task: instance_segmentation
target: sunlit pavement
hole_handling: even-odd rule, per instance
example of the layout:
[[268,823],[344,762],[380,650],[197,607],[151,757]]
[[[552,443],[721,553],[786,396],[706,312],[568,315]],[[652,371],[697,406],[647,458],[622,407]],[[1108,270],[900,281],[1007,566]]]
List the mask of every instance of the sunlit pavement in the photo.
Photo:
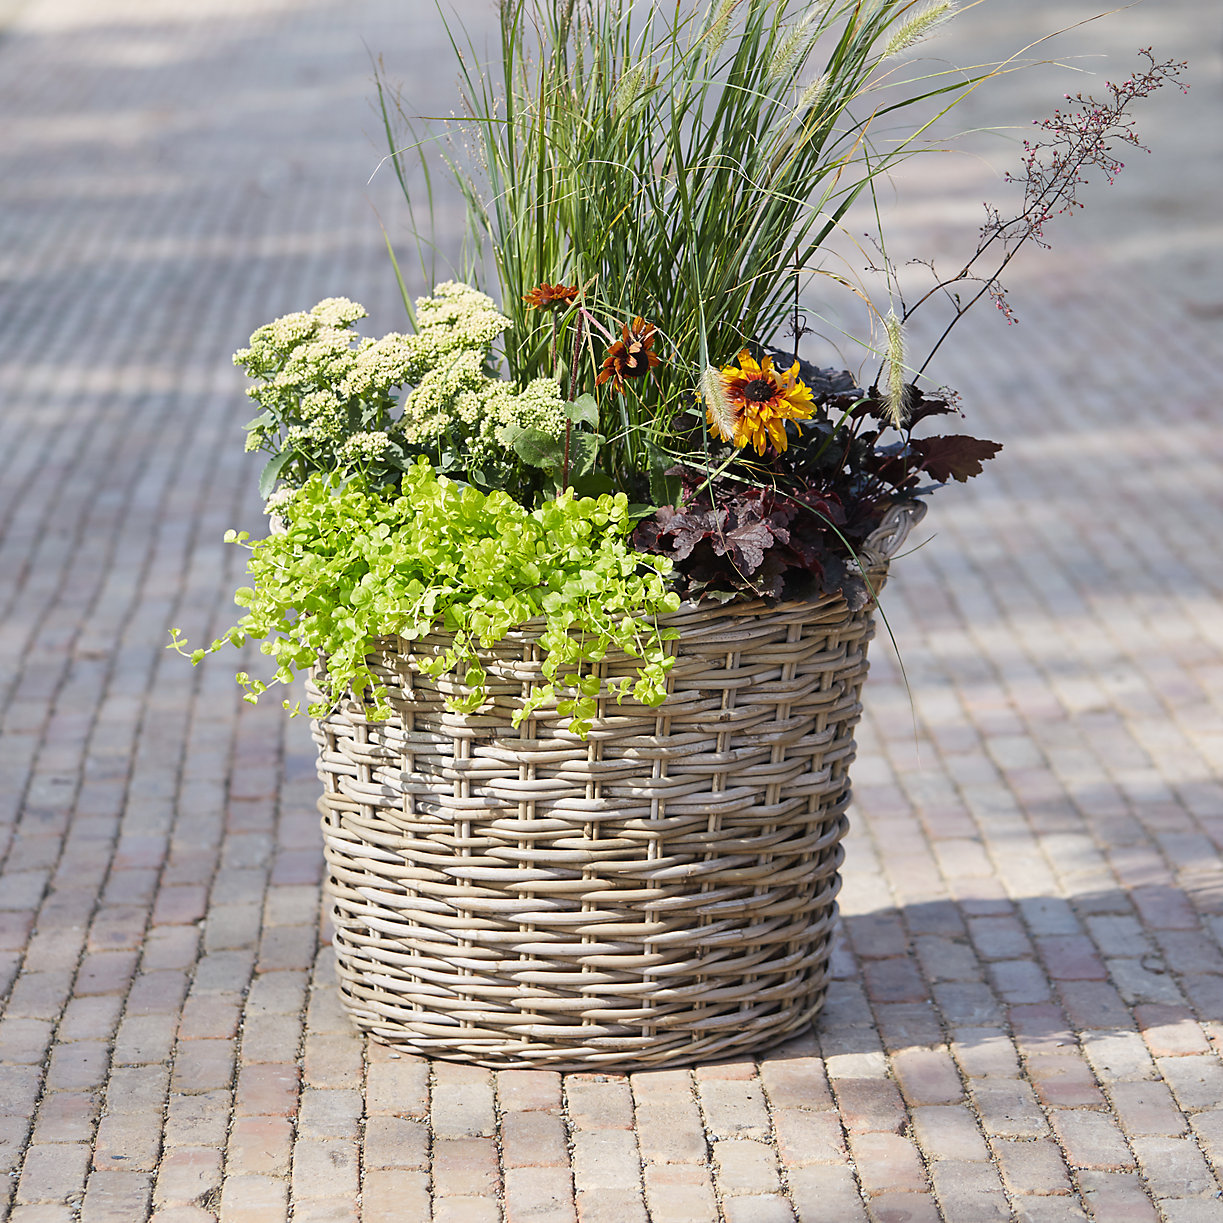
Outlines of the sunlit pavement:
[[[883,603],[905,670],[881,632],[862,727],[834,985],[815,1031],[757,1060],[631,1075],[487,1071],[399,1056],[359,1039],[340,1012],[318,918],[322,857],[308,726],[238,700],[230,658],[193,668],[163,648],[171,624],[200,641],[228,624],[243,557],[221,535],[259,521],[254,458],[240,453],[248,405],[228,356],[260,322],[334,294],[362,300],[380,331],[404,325],[378,220],[413,263],[403,206],[380,160],[370,57],[379,53],[420,112],[449,114],[454,76],[440,20],[425,0],[4,0],[0,60],[0,878],[0,1214],[16,1222],[309,1223],[819,1222],[1223,1220],[1223,784],[1223,524],[1220,24],[1210,0],[1153,0],[1035,51],[1099,75],[1041,68],[987,84],[951,126],[1028,125],[1069,93],[1128,75],[1138,46],[1192,60],[1189,97],[1165,90],[1136,113],[1154,153],[1133,156],[1115,187],[1085,192],[1088,207],[1005,275],[1017,326],[984,305],[939,352],[938,377],[964,392],[965,429],[1006,443],[986,478],[935,497],[920,550],[897,563]],[[983,200],[1006,204],[1017,145],[983,135],[964,154],[913,162],[900,193],[883,199],[895,257],[952,261],[975,243]],[[991,2],[963,13],[937,50],[958,64],[987,61],[1091,12],[1084,4]],[[477,33],[492,26],[485,4],[462,0],[461,15]],[[457,251],[460,218],[443,206],[439,240]],[[811,305],[861,335],[852,306]],[[829,365],[837,353],[809,338],[805,355]]]

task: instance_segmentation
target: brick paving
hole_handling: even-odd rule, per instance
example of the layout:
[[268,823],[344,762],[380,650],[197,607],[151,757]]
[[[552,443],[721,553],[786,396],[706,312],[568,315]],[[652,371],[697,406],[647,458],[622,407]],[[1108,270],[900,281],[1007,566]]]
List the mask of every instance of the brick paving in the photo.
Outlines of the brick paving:
[[[884,606],[905,665],[880,641],[863,719],[833,987],[815,1030],[758,1059],[630,1075],[487,1071],[400,1055],[357,1037],[339,1009],[318,916],[321,857],[307,726],[237,700],[227,659],[193,670],[162,648],[170,624],[200,640],[225,624],[242,557],[219,541],[226,527],[256,522],[255,463],[239,452],[245,401],[228,356],[259,322],[335,293],[362,299],[383,329],[402,325],[376,218],[403,237],[402,212],[378,163],[369,52],[381,52],[423,110],[449,109],[452,71],[431,5],[375,0],[28,0],[0,5],[0,301],[0,1216],[16,1223],[390,1223],[773,1223],[1223,1220],[1223,674],[1219,398],[1223,364],[1218,32],[1206,0],[1167,0],[1070,39],[1116,78],[1140,44],[1194,59],[1194,93],[1149,102],[1143,122],[1157,148],[1008,279],[1020,327],[983,315],[961,328],[942,365],[982,433],[1007,443],[988,478],[935,499],[925,547],[896,566]],[[939,254],[1001,189],[989,166],[1012,155],[995,144],[940,169],[916,167],[894,216],[905,251]],[[964,15],[947,54],[970,63],[1089,11],[1046,0]],[[1077,83],[1045,70],[1010,78],[976,107],[979,122],[1023,121]],[[485,4],[462,0],[461,17],[487,30]],[[457,223],[443,207],[442,247],[457,249]]]

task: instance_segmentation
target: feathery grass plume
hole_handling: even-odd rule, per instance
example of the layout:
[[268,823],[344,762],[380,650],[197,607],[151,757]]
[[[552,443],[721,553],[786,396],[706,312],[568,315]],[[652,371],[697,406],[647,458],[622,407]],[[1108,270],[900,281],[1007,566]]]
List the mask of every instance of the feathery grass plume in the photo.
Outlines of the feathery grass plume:
[[955,14],[958,8],[954,0],[939,0],[917,13],[898,28],[885,45],[881,59],[887,59],[906,51]]
[[813,40],[811,30],[813,25],[818,26],[823,14],[816,10],[791,26],[775,51],[765,76],[766,83],[771,84],[780,81],[789,81],[799,69],[810,51]]
[[621,75],[617,81],[612,96],[612,112],[619,115],[630,106],[641,95],[645,72],[644,65],[638,63],[630,68]]
[[891,423],[898,428],[904,423],[908,413],[909,389],[905,380],[905,347],[902,320],[890,309],[884,321],[887,340],[885,359],[887,369],[886,378],[885,401]]
[[737,413],[726,395],[722,375],[716,367],[709,365],[703,369],[700,380],[701,393],[707,410],[709,422],[724,440],[731,441],[735,435],[737,420]]
[[814,79],[804,90],[800,96],[796,108],[796,114],[804,114],[818,107],[828,93],[830,82],[829,76],[825,73]]
[[726,40],[732,15],[741,0],[723,0],[709,25],[703,41],[705,54],[710,60],[718,54]]

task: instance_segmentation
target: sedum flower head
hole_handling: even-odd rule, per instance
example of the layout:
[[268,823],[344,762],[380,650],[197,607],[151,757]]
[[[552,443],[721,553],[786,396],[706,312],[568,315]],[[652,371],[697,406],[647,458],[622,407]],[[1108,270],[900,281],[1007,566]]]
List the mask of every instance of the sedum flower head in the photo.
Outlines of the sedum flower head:
[[310,315],[319,320],[320,324],[326,327],[340,329],[349,327],[358,320],[368,316],[363,306],[346,298],[337,297],[324,299],[311,309]]
[[485,398],[485,405],[495,422],[495,436],[503,444],[504,430],[509,425],[538,429],[554,438],[560,437],[566,426],[565,403],[558,381],[548,378],[540,378],[532,381],[520,392],[516,392],[508,383],[494,381]]
[[338,449],[337,455],[344,467],[358,467],[383,458],[391,444],[391,440],[385,432],[359,432],[349,436]]
[[273,492],[266,500],[264,506],[264,512],[268,515],[283,515],[295,498],[297,490],[289,487],[283,487]]
[[497,310],[491,298],[479,291],[459,282],[449,281],[436,286],[431,297],[418,298],[416,305],[418,336],[430,335],[434,342],[456,348],[473,348],[488,349],[510,325],[510,320]]
[[481,349],[465,349],[445,355],[439,362],[420,377],[414,389],[405,399],[399,427],[404,440],[411,445],[427,445],[444,430],[454,417],[458,399],[465,394],[479,391],[488,378],[484,370],[486,355]]
[[359,398],[388,393],[391,388],[402,386],[410,380],[416,361],[410,337],[391,332],[380,339],[363,343],[352,356],[338,386],[339,395],[345,398]]
[[342,406],[342,402],[335,392],[326,388],[319,388],[305,393],[301,398],[300,413],[304,420],[322,419],[337,414]]

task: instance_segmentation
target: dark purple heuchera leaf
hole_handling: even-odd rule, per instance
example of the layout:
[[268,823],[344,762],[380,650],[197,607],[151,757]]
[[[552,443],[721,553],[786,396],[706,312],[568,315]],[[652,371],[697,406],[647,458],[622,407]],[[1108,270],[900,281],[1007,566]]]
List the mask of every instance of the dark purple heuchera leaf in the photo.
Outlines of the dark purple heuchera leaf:
[[728,555],[732,555],[745,571],[750,574],[760,570],[766,552],[775,542],[787,542],[788,536],[784,529],[775,536],[772,522],[766,520],[742,521],[719,541],[714,541],[715,551],[720,541]]
[[806,490],[793,493],[737,484],[717,493],[716,507],[708,489],[696,489],[698,474],[686,470],[680,473],[691,490],[681,510],[665,508],[639,525],[632,539],[635,547],[671,557],[676,565],[675,580],[680,593],[691,598],[707,591],[753,593],[761,597],[778,598],[828,589],[828,576],[835,577],[836,588],[854,585],[827,541],[837,535],[830,525],[845,522],[844,510],[835,499]]
[[910,386],[905,425],[909,430],[920,421],[931,416],[959,413],[958,398],[954,393],[944,390],[940,391],[939,395],[924,394],[919,388]]
[[945,435],[911,441],[910,448],[915,467],[919,467],[938,483],[943,483],[952,478],[961,482],[982,473],[982,464],[1001,450],[1000,444],[963,435]]

